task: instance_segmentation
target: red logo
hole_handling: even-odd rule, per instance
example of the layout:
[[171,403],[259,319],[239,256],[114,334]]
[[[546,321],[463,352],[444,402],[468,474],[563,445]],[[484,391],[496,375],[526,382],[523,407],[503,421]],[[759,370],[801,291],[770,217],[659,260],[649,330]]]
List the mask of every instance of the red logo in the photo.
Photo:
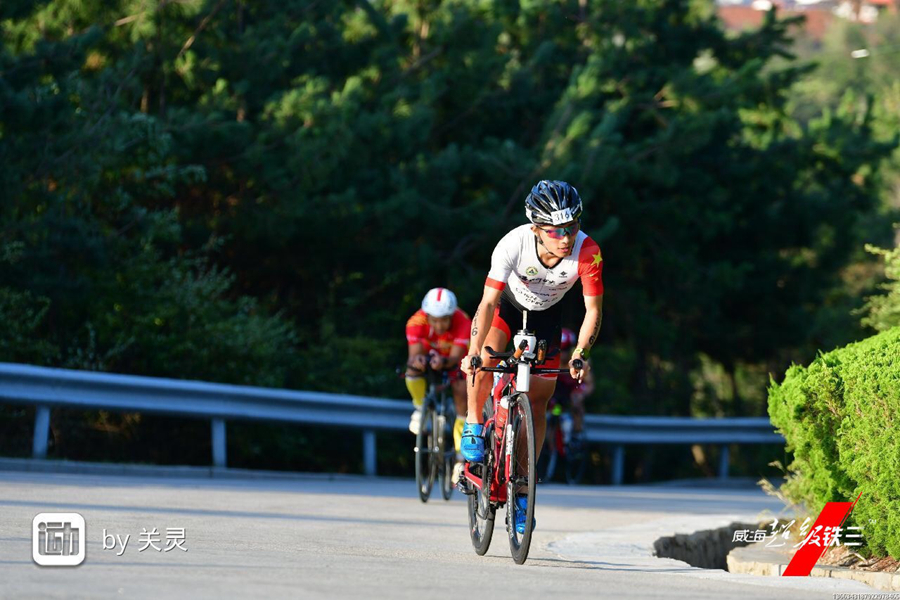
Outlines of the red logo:
[[[794,555],[784,572],[782,576],[808,576],[815,565],[827,549],[828,544],[819,544],[805,543]],[[823,509],[812,527],[812,532],[819,532],[842,527],[859,498],[859,495],[854,502],[828,502]]]

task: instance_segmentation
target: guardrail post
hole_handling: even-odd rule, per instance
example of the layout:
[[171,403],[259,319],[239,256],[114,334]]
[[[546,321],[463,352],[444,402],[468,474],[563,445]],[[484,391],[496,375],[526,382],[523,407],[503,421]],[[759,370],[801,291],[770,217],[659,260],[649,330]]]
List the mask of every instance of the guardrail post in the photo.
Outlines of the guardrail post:
[[729,445],[724,444],[720,446],[719,466],[718,473],[719,479],[727,479],[729,470],[730,454]]
[[614,448],[613,458],[612,481],[612,485],[622,485],[624,476],[624,445],[616,445]]
[[215,417],[212,421],[212,443],[213,465],[215,467],[225,468],[227,466],[226,447],[226,424],[224,419]]
[[34,435],[33,438],[33,458],[37,458],[41,459],[46,458],[47,453],[50,422],[50,407],[41,405],[36,408]]
[[364,430],[363,435],[364,467],[366,476],[376,476],[376,460],[377,456],[376,451],[376,435],[374,430]]

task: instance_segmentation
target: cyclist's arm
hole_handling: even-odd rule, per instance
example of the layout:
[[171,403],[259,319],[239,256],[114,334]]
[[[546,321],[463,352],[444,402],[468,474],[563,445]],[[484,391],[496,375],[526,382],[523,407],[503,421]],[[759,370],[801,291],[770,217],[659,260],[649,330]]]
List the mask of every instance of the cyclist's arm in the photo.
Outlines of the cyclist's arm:
[[[587,352],[596,342],[602,322],[602,304],[603,294],[593,296],[585,296],[585,317],[579,332],[577,348],[583,349]],[[570,374],[581,382],[585,374],[590,368],[588,362],[585,357],[573,352],[573,358],[581,358],[584,364],[584,371],[580,372],[571,367],[570,361]]]
[[502,291],[502,287],[494,287],[486,284],[482,299],[472,320],[472,326],[470,334],[470,341],[468,355],[461,361],[461,369],[470,375],[474,372],[471,366],[471,358],[480,355],[496,308],[499,304]]
[[518,259],[517,230],[513,230],[501,239],[493,250],[491,258],[491,266],[486,280],[482,299],[473,317],[470,335],[468,356],[464,358],[461,364],[462,370],[471,376],[473,372],[470,361],[472,357],[480,355],[496,309],[500,302],[501,295]]
[[469,355],[479,355],[481,351],[493,318],[496,307],[499,305],[502,289],[497,289],[490,286],[485,286],[483,295],[472,321],[472,327],[470,336]]
[[416,370],[420,371],[424,370],[426,361],[424,353],[424,345],[420,342],[407,344],[409,353],[408,357],[407,366],[413,368],[408,372],[412,375]]
[[466,354],[466,348],[455,344],[451,349],[448,356],[446,357],[444,369],[452,369],[458,366],[461,360]]
[[408,358],[408,362],[411,364],[412,361],[416,356],[424,354],[424,345],[420,342],[408,344],[408,349],[409,353]]
[[585,317],[579,332],[577,348],[582,348],[587,351],[595,344],[600,330],[602,319],[602,306],[603,294],[596,296],[585,296]]
[[584,320],[579,331],[578,344],[573,352],[573,359],[581,359],[584,364],[584,370],[576,371],[572,366],[572,362],[569,363],[570,375],[581,383],[590,367],[585,355],[578,353],[579,348],[586,353],[597,341],[602,319],[603,284],[602,280],[603,258],[599,247],[596,242],[588,237],[583,243],[579,254],[578,265],[579,276],[582,284],[586,312]]

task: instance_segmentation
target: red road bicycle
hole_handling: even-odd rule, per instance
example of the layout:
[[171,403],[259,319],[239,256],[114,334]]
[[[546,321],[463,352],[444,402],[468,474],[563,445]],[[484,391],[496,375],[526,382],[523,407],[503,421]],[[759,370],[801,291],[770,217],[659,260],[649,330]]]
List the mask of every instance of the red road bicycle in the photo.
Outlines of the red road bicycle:
[[[482,367],[478,356],[472,361],[474,369],[495,373],[491,402],[485,402],[483,414],[484,418],[485,457],[484,463],[467,463],[458,487],[461,492],[468,495],[468,509],[471,541],[478,555],[485,555],[491,543],[496,512],[505,505],[507,509],[506,524],[512,557],[517,564],[523,564],[528,556],[534,523],[536,480],[536,454],[533,412],[528,395],[531,374],[568,372],[568,369],[547,369],[538,367],[547,359],[547,340],[538,342],[533,332],[527,329],[527,311],[523,315],[523,327],[514,338],[514,352],[496,352],[490,347],[485,348],[489,355],[502,361],[497,367]],[[524,532],[520,534],[516,527],[516,513],[521,510],[513,499],[517,496],[524,496],[527,500]],[[581,360],[575,360],[573,364],[577,370],[582,367]]]

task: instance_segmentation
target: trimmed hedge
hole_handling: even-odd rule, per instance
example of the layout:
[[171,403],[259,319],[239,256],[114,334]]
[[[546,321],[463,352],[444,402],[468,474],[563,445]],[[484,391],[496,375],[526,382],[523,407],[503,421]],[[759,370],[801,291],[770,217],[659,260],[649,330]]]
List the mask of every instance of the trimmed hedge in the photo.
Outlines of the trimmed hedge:
[[872,552],[900,558],[900,396],[900,326],[864,340],[822,355],[807,367],[791,366],[782,384],[770,383],[768,405],[771,421],[787,440],[787,448],[795,457],[787,469],[791,473],[782,489],[788,499],[806,506],[813,516],[829,501],[853,501],[861,492],[861,497],[851,517],[855,524],[862,527],[863,540]]

